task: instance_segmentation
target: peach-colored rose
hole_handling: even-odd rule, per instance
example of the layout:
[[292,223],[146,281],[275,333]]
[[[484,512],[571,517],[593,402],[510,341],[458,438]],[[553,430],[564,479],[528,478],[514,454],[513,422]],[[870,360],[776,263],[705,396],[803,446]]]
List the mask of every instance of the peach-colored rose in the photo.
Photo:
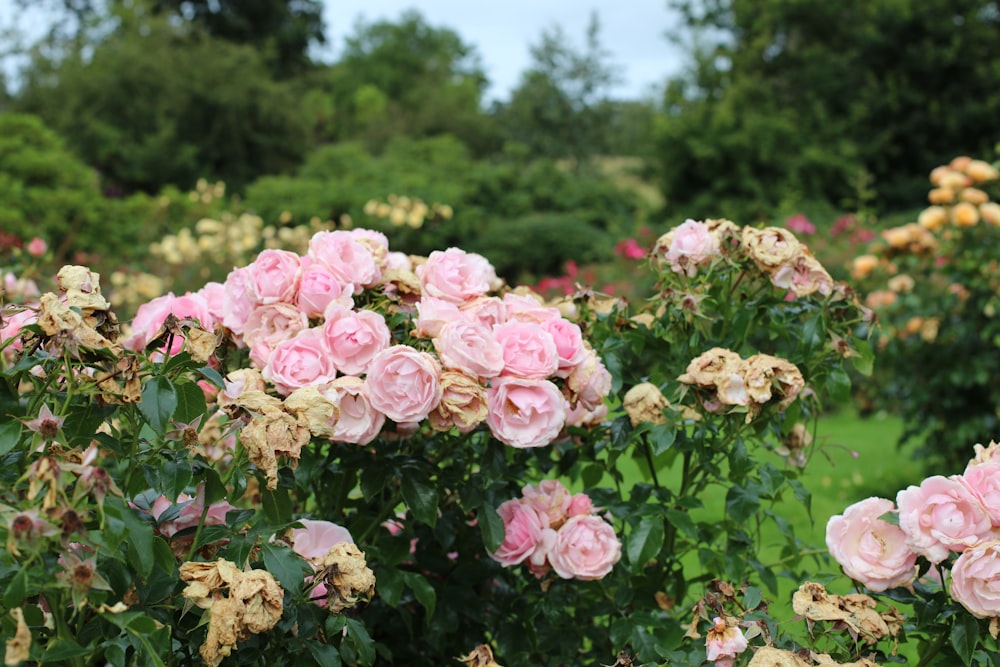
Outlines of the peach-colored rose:
[[364,380],[355,376],[341,376],[329,383],[322,389],[322,393],[339,407],[338,417],[334,425],[334,434],[331,439],[335,441],[359,444],[367,444],[374,440],[383,427],[386,417],[372,406],[368,385]]
[[388,348],[375,357],[368,369],[367,381],[373,407],[394,421],[400,423],[422,421],[441,401],[442,389],[440,383],[441,368],[436,359],[428,353],[418,351],[406,345],[396,345]]
[[459,304],[484,296],[490,289],[492,284],[496,279],[495,271],[490,262],[480,255],[467,252],[458,248],[450,248],[444,251],[434,251],[428,256],[427,261],[416,269],[424,295]]
[[243,332],[243,341],[250,349],[250,360],[259,368],[263,368],[267,363],[271,353],[278,344],[294,337],[299,333],[309,328],[308,317],[295,306],[289,303],[280,302],[272,304],[257,306],[252,310],[244,323]]
[[443,365],[449,369],[463,371],[475,377],[490,378],[498,376],[505,368],[504,350],[492,332],[480,324],[461,320],[456,320],[446,324],[434,340],[434,346]]
[[595,351],[589,347],[585,347],[580,359],[566,379],[566,387],[569,391],[571,402],[582,404],[586,409],[592,411],[596,410],[603,404],[604,400],[610,392],[612,381],[612,377]]
[[565,401],[557,386],[547,380],[527,379],[507,376],[495,379],[487,392],[489,411],[487,423],[494,437],[508,445],[520,448],[543,446],[554,440],[563,427],[565,419]]
[[247,286],[252,301],[259,306],[281,302],[294,303],[298,291],[301,274],[301,260],[298,254],[290,251],[275,249],[267,249],[262,251],[248,267]]
[[440,299],[424,296],[416,305],[417,312],[415,336],[429,338],[437,337],[445,325],[453,321],[463,321],[467,319],[455,303]]
[[516,321],[510,321],[495,328],[493,334],[502,351],[503,364],[502,375],[507,376],[515,376],[524,378],[543,379],[555,374],[559,367],[559,356],[553,336],[538,324]]
[[346,230],[319,231],[309,240],[308,257],[326,266],[342,285],[353,285],[355,294],[360,293],[362,289],[377,284],[381,277],[381,270],[368,245]]
[[818,292],[822,295],[829,296],[833,289],[833,279],[821,264],[807,250],[803,249],[793,260],[780,266],[771,275],[771,281],[775,286],[792,291],[796,297],[808,296]]
[[356,311],[341,307],[334,303],[325,312],[326,320],[322,328],[325,341],[333,362],[340,372],[349,375],[360,375],[366,372],[372,360],[380,353],[388,347],[391,340],[391,333],[382,315],[372,310],[362,310]]
[[549,561],[553,569],[561,578],[568,579],[594,580],[600,579],[609,574],[621,556],[621,542],[617,537],[612,526],[596,515],[579,515],[571,517],[557,532],[556,542],[549,554]]
[[274,349],[261,373],[263,378],[274,385],[276,390],[283,395],[287,395],[304,386],[324,384],[334,379],[337,372],[321,329],[313,328],[301,332],[293,338],[281,342]]
[[570,491],[558,480],[542,480],[537,486],[527,485],[522,488],[522,495],[525,502],[541,515],[545,516],[550,527],[557,529],[565,522],[572,497]]
[[899,525],[906,535],[908,544],[912,550],[934,563],[942,562],[951,551],[960,552],[979,543],[993,538],[992,525],[989,514],[970,488],[957,476],[949,477],[933,476],[927,478],[918,486],[911,486],[897,494],[896,502],[899,509]]
[[742,231],[742,244],[749,257],[764,271],[771,271],[794,259],[801,252],[801,244],[790,231],[776,227],[769,227],[761,229],[750,227],[744,227]]
[[540,543],[543,529],[548,528],[544,518],[540,515],[529,505],[517,499],[512,499],[501,504],[496,510],[504,523],[504,540],[495,552],[488,554],[495,560],[505,567],[510,567],[521,563],[532,555]]
[[954,563],[951,570],[951,596],[977,618],[991,618],[1000,617],[1000,541],[988,541],[967,549]]
[[316,261],[309,257],[304,257],[302,261],[302,273],[298,291],[295,302],[299,309],[309,317],[320,317],[332,303],[336,303],[345,308],[353,308],[353,300],[351,296],[355,290],[352,285],[345,285],[323,264]]
[[708,265],[720,253],[719,240],[717,236],[713,234],[705,223],[689,219],[671,231],[670,243],[663,258],[670,264],[672,270],[677,273],[684,273],[689,277],[693,277],[699,268]]
[[899,586],[904,586],[913,581],[916,573],[916,554],[908,548],[904,531],[879,517],[895,510],[892,500],[872,497],[861,501],[846,508],[843,514],[831,517],[826,526],[826,544],[831,554],[849,577],[878,592]]

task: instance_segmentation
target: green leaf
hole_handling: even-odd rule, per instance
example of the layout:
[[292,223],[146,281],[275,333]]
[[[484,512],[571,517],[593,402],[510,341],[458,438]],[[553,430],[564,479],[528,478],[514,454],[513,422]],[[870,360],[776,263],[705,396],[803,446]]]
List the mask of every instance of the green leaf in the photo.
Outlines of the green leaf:
[[262,504],[266,518],[269,519],[272,525],[281,525],[286,524],[292,520],[292,504],[287,489],[280,487],[272,491],[265,488],[262,492]]
[[22,430],[22,426],[21,422],[15,419],[11,419],[0,424],[0,456],[5,455],[16,447],[20,440]]
[[634,571],[638,571],[658,553],[663,545],[664,535],[664,522],[662,517],[657,516],[653,517],[644,517],[630,534],[628,538],[627,552]]
[[173,420],[183,423],[189,423],[199,416],[206,414],[207,406],[203,390],[194,382],[184,382],[174,384],[177,401],[176,408],[173,415]]
[[955,617],[951,632],[951,642],[954,649],[965,665],[971,665],[974,652],[979,642],[979,625],[977,619],[967,614],[960,614]]
[[22,566],[14,576],[3,595],[3,605],[8,609],[19,606],[27,595],[28,569]]
[[163,376],[157,376],[149,379],[143,389],[139,409],[152,429],[159,435],[164,434],[177,407],[178,401],[176,392],[173,383],[167,378]]
[[850,378],[846,372],[838,366],[835,366],[830,369],[826,379],[826,390],[834,402],[841,403],[849,400],[851,383]]
[[427,610],[427,622],[430,626],[430,621],[434,614],[436,606],[436,591],[424,576],[415,572],[407,571],[403,573],[403,577],[406,583],[412,590],[416,599]]
[[390,566],[384,568],[380,568],[376,574],[377,590],[379,598],[387,605],[393,608],[397,606],[402,596],[404,581],[400,571],[394,567]]
[[436,524],[438,511],[438,492],[436,487],[432,485],[422,477],[423,472],[410,468],[403,470],[400,479],[403,498],[416,519],[432,527]]
[[375,656],[375,648],[374,643],[365,626],[361,621],[351,618],[345,618],[346,626],[348,631],[348,635],[357,651],[360,663],[364,665],[370,665],[374,662]]
[[311,572],[311,568],[307,562],[290,548],[264,541],[261,545],[261,550],[266,569],[275,577],[285,590],[297,594],[301,594],[305,577],[307,573]]
[[858,355],[851,357],[854,368],[860,373],[865,376],[870,376],[873,370],[874,354],[868,341],[864,339],[856,338],[854,348]]
[[751,586],[747,588],[744,595],[743,606],[745,609],[750,610],[756,609],[762,599],[762,593],[759,588]]
[[478,523],[486,551],[494,552],[499,548],[503,541],[505,535],[503,523],[502,519],[494,508],[488,504],[483,504],[477,513]]
[[760,507],[761,503],[758,494],[751,490],[740,486],[731,486],[727,494],[726,501],[726,510],[730,517],[738,523],[743,523],[752,517]]
[[148,577],[154,564],[153,529],[151,525],[137,516],[134,511],[120,499],[109,496],[105,502],[105,510],[108,514],[120,519],[125,525],[125,540],[128,546],[127,550],[129,561],[135,570],[143,577]]
[[175,502],[180,494],[190,485],[193,476],[191,465],[187,460],[175,461],[168,460],[163,463],[158,473],[160,490],[171,502]]
[[342,663],[339,651],[334,646],[311,640],[305,643],[316,663],[322,667],[340,667]]
[[686,512],[671,508],[666,511],[666,516],[669,521],[673,525],[682,533],[696,541],[698,540],[698,531],[697,526],[689,512]]
[[652,427],[650,431],[649,438],[652,448],[654,456],[658,456],[667,451],[674,443],[677,431],[677,427],[669,424],[659,424]]
[[660,658],[665,656],[665,651],[659,640],[644,627],[638,625],[633,627],[631,635],[632,644],[638,658],[644,663],[658,663]]
[[57,639],[47,647],[40,660],[42,664],[64,661],[91,653],[91,648],[82,646],[73,640],[65,639]]

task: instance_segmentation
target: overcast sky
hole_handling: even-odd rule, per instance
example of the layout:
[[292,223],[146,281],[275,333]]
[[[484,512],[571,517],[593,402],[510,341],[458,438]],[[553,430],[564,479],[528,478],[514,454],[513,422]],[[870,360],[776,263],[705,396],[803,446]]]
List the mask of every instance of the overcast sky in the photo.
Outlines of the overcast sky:
[[[529,44],[537,43],[543,29],[559,24],[576,48],[583,49],[586,29],[592,11],[596,11],[600,22],[600,43],[610,55],[610,61],[618,66],[622,81],[614,91],[616,97],[633,98],[649,94],[651,87],[662,84],[667,76],[678,72],[681,65],[679,52],[663,36],[672,21],[665,0],[502,0],[489,2],[473,0],[325,0],[325,18],[329,43],[322,53],[323,60],[334,60],[343,49],[345,35],[351,34],[359,17],[368,23],[384,19],[395,20],[407,9],[417,9],[431,26],[452,28],[466,43],[475,44],[492,85],[487,94],[488,99],[505,98],[518,81],[519,74],[530,65]],[[12,0],[0,0],[0,30],[13,25],[30,34],[39,34],[45,24],[45,16],[34,12],[14,12]],[[0,43],[0,55],[6,45]]]

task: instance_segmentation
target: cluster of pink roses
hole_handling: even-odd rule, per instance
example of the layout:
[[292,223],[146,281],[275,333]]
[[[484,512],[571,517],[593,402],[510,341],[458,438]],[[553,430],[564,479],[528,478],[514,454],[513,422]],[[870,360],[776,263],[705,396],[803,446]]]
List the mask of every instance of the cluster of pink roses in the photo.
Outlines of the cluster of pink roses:
[[596,580],[606,576],[621,557],[621,543],[610,524],[596,514],[591,499],[585,494],[571,494],[567,488],[557,480],[544,480],[536,486],[527,485],[522,490],[522,497],[504,502],[496,509],[503,521],[505,533],[503,542],[490,556],[507,568],[525,562],[536,577],[541,578],[553,571],[560,577],[566,579]]
[[[251,265],[233,270],[224,284],[209,284],[197,293],[163,296],[140,308],[125,346],[138,351],[147,345],[169,315],[197,320],[209,331],[221,325],[238,344],[248,348],[251,362],[279,395],[288,396],[305,387],[317,387],[321,396],[332,404],[333,422],[325,426],[333,440],[366,444],[375,438],[388,418],[405,429],[426,420],[436,429],[468,432],[484,422],[496,438],[517,448],[547,445],[568,425],[588,424],[604,418],[611,377],[595,351],[584,341],[579,327],[533,298],[509,292],[500,297],[489,293],[501,284],[487,259],[456,248],[434,252],[425,260],[390,251],[384,234],[358,229],[350,231],[320,231],[311,238],[306,256],[285,250],[264,250]],[[396,342],[383,313],[372,307],[355,307],[355,298],[370,288],[390,298],[375,301],[413,314],[414,336],[428,342],[420,347]],[[169,353],[177,353],[183,341],[176,341]]]
[[[961,475],[927,477],[919,486],[911,486],[897,494],[896,503],[883,498],[868,498],[847,508],[843,514],[832,517],[827,524],[826,541],[830,552],[848,575],[874,591],[909,585],[915,579],[917,556],[923,557],[933,564],[950,565],[952,597],[978,618],[1000,618],[1000,445],[992,441],[989,446],[975,445],[976,454]],[[880,517],[891,512],[898,512],[898,527]]]

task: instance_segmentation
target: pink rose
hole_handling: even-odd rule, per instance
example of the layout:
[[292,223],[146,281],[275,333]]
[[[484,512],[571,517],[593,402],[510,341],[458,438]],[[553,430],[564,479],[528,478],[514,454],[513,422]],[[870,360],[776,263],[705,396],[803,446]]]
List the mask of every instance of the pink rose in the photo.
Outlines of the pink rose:
[[391,333],[382,315],[372,310],[355,311],[333,304],[325,313],[326,320],[322,328],[326,344],[335,365],[342,373],[350,375],[360,375],[365,373],[373,359],[390,345]]
[[224,326],[235,334],[241,343],[245,323],[256,305],[251,298],[248,290],[249,270],[247,266],[233,270],[229,273],[224,284],[225,299],[222,314],[222,322]]
[[354,290],[353,286],[342,284],[338,278],[324,265],[306,256],[302,261],[302,273],[296,300],[297,307],[309,317],[320,317],[332,303],[337,303],[346,308],[353,308],[353,300],[351,296]]
[[308,317],[292,304],[286,303],[277,303],[273,304],[258,306],[253,309],[244,323],[243,341],[250,349],[250,360],[259,368],[263,368],[268,362],[268,358],[275,347],[283,341],[292,338],[309,327]]
[[439,334],[434,340],[434,345],[442,363],[446,368],[463,371],[474,377],[489,378],[498,376],[504,368],[504,351],[492,332],[479,324],[465,321],[452,321],[444,326]]
[[586,427],[595,426],[606,420],[608,416],[608,408],[606,404],[602,403],[592,410],[586,408],[583,404],[579,402],[574,406],[567,401],[566,410],[566,426]]
[[672,270],[677,273],[685,273],[689,277],[693,277],[699,268],[708,264],[720,252],[718,240],[711,232],[706,224],[688,219],[674,230],[669,248],[666,253],[665,258],[670,265]]
[[308,257],[326,266],[343,285],[352,284],[356,293],[360,293],[363,288],[375,285],[381,278],[381,271],[377,262],[367,244],[348,231],[318,231],[309,242]]
[[337,370],[333,363],[321,329],[315,328],[302,331],[293,338],[283,341],[276,346],[270,356],[267,364],[261,373],[263,378],[274,385],[276,390],[284,396],[304,386],[324,384],[336,378]]
[[508,321],[514,320],[523,322],[540,323],[553,319],[562,318],[559,309],[542,306],[534,297],[509,292],[504,295],[503,299]]
[[963,481],[971,490],[986,510],[994,527],[1000,527],[1000,459],[993,458],[984,463],[969,465],[961,477]]
[[[177,298],[172,292],[139,306],[132,324],[132,333],[123,343],[124,347],[137,352],[143,350],[152,338],[157,334],[170,314],[181,320],[188,319],[196,320],[203,328],[211,331],[215,325],[216,321],[210,310],[207,301],[198,293],[189,293]],[[184,340],[179,337],[175,337],[167,353],[171,355],[178,353],[183,347]]]
[[529,557],[527,561],[529,570],[539,579],[545,577],[551,570],[551,566],[548,559],[551,552],[555,546],[557,538],[557,532],[551,528],[544,528],[542,532],[536,548]]
[[621,542],[617,537],[612,526],[596,515],[583,515],[569,518],[563,526],[557,531],[556,542],[549,555],[549,561],[556,574],[565,579],[574,578],[584,580],[593,580],[600,579],[609,574],[621,556]]
[[433,251],[423,265],[417,267],[417,275],[420,280],[423,294],[432,297],[459,304],[484,296],[490,289],[492,284],[496,279],[495,271],[490,262],[480,255],[455,248],[450,248],[445,251]]
[[237,400],[246,393],[252,391],[266,392],[266,385],[258,369],[247,368],[231,371],[224,379],[224,385],[218,396],[220,404],[231,403]]
[[292,529],[293,550],[307,560],[314,560],[323,558],[336,545],[342,543],[355,543],[348,530],[337,524],[328,521],[301,519],[299,521],[304,527]]
[[706,635],[706,648],[707,660],[715,663],[715,667],[731,667],[736,657],[748,648],[748,642],[739,627],[729,625],[719,617],[714,617],[713,626]]
[[547,528],[545,521],[532,507],[514,498],[503,503],[497,508],[497,512],[503,521],[504,527],[504,540],[497,550],[488,555],[505,567],[509,567],[519,564],[530,557],[534,553],[540,542],[543,529]]
[[898,527],[878,518],[896,508],[891,500],[872,497],[854,504],[845,509],[844,514],[831,517],[826,527],[826,543],[831,554],[849,577],[878,592],[908,584],[913,581],[916,573],[916,556],[907,545],[905,533]]
[[203,298],[208,306],[209,313],[212,313],[216,322],[220,322],[220,315],[224,313],[226,301],[226,296],[225,287],[222,283],[214,282],[208,282],[196,293]]
[[558,388],[551,381],[508,377],[502,377],[494,380],[487,393],[489,411],[487,423],[494,437],[508,445],[520,448],[544,446],[557,437],[565,422],[565,401]]
[[378,354],[369,367],[367,375],[372,405],[392,420],[400,423],[421,421],[435,408],[441,399],[442,389],[439,379],[441,372],[438,362],[429,354],[404,345],[395,345]]
[[584,345],[580,326],[561,317],[544,321],[541,326],[552,336],[555,343],[558,356],[558,367],[557,376],[566,378],[583,359],[587,349]]
[[963,483],[960,477],[933,476],[924,480],[919,487],[911,486],[897,494],[896,502],[899,509],[899,524],[907,538],[907,542],[911,549],[934,563],[942,562],[951,551],[960,552],[993,537],[992,526],[989,515],[970,488]]
[[29,255],[37,258],[43,256],[46,252],[48,248],[47,242],[39,237],[34,237],[29,243],[26,248]]
[[321,390],[322,394],[339,406],[339,414],[334,426],[334,433],[331,439],[335,441],[359,444],[367,444],[374,440],[383,427],[386,417],[372,406],[368,385],[363,379],[350,375],[340,377],[329,383]]
[[565,522],[572,497],[568,489],[559,480],[543,480],[537,486],[527,485],[522,488],[522,493],[525,503],[532,507],[537,513],[546,517],[549,527],[558,528]]
[[988,541],[966,550],[954,563],[951,572],[951,596],[977,618],[987,618],[1000,617],[1000,541]]
[[463,321],[467,319],[455,304],[444,300],[425,296],[416,304],[417,316],[415,323],[416,327],[414,334],[418,337],[437,337],[446,324],[455,321]]
[[293,303],[297,294],[301,275],[301,259],[296,253],[277,249],[268,249],[262,251],[248,267],[247,288],[252,301],[260,306],[279,302]]
[[[27,325],[35,323],[38,317],[38,313],[32,310],[22,310],[13,313],[12,315],[0,318],[0,345],[20,335],[22,328]],[[20,339],[2,349],[5,354],[11,353],[22,349],[23,345]]]
[[507,316],[504,301],[497,297],[481,297],[464,303],[459,306],[459,310],[469,319],[482,325],[491,330],[495,327],[506,322]]
[[583,516],[591,514],[594,510],[593,503],[589,496],[584,493],[573,494],[565,513],[570,517],[577,516]]
[[544,379],[554,375],[559,367],[559,357],[554,338],[540,325],[526,322],[512,321],[496,327],[493,333],[502,350],[504,365],[502,374],[534,379]]

